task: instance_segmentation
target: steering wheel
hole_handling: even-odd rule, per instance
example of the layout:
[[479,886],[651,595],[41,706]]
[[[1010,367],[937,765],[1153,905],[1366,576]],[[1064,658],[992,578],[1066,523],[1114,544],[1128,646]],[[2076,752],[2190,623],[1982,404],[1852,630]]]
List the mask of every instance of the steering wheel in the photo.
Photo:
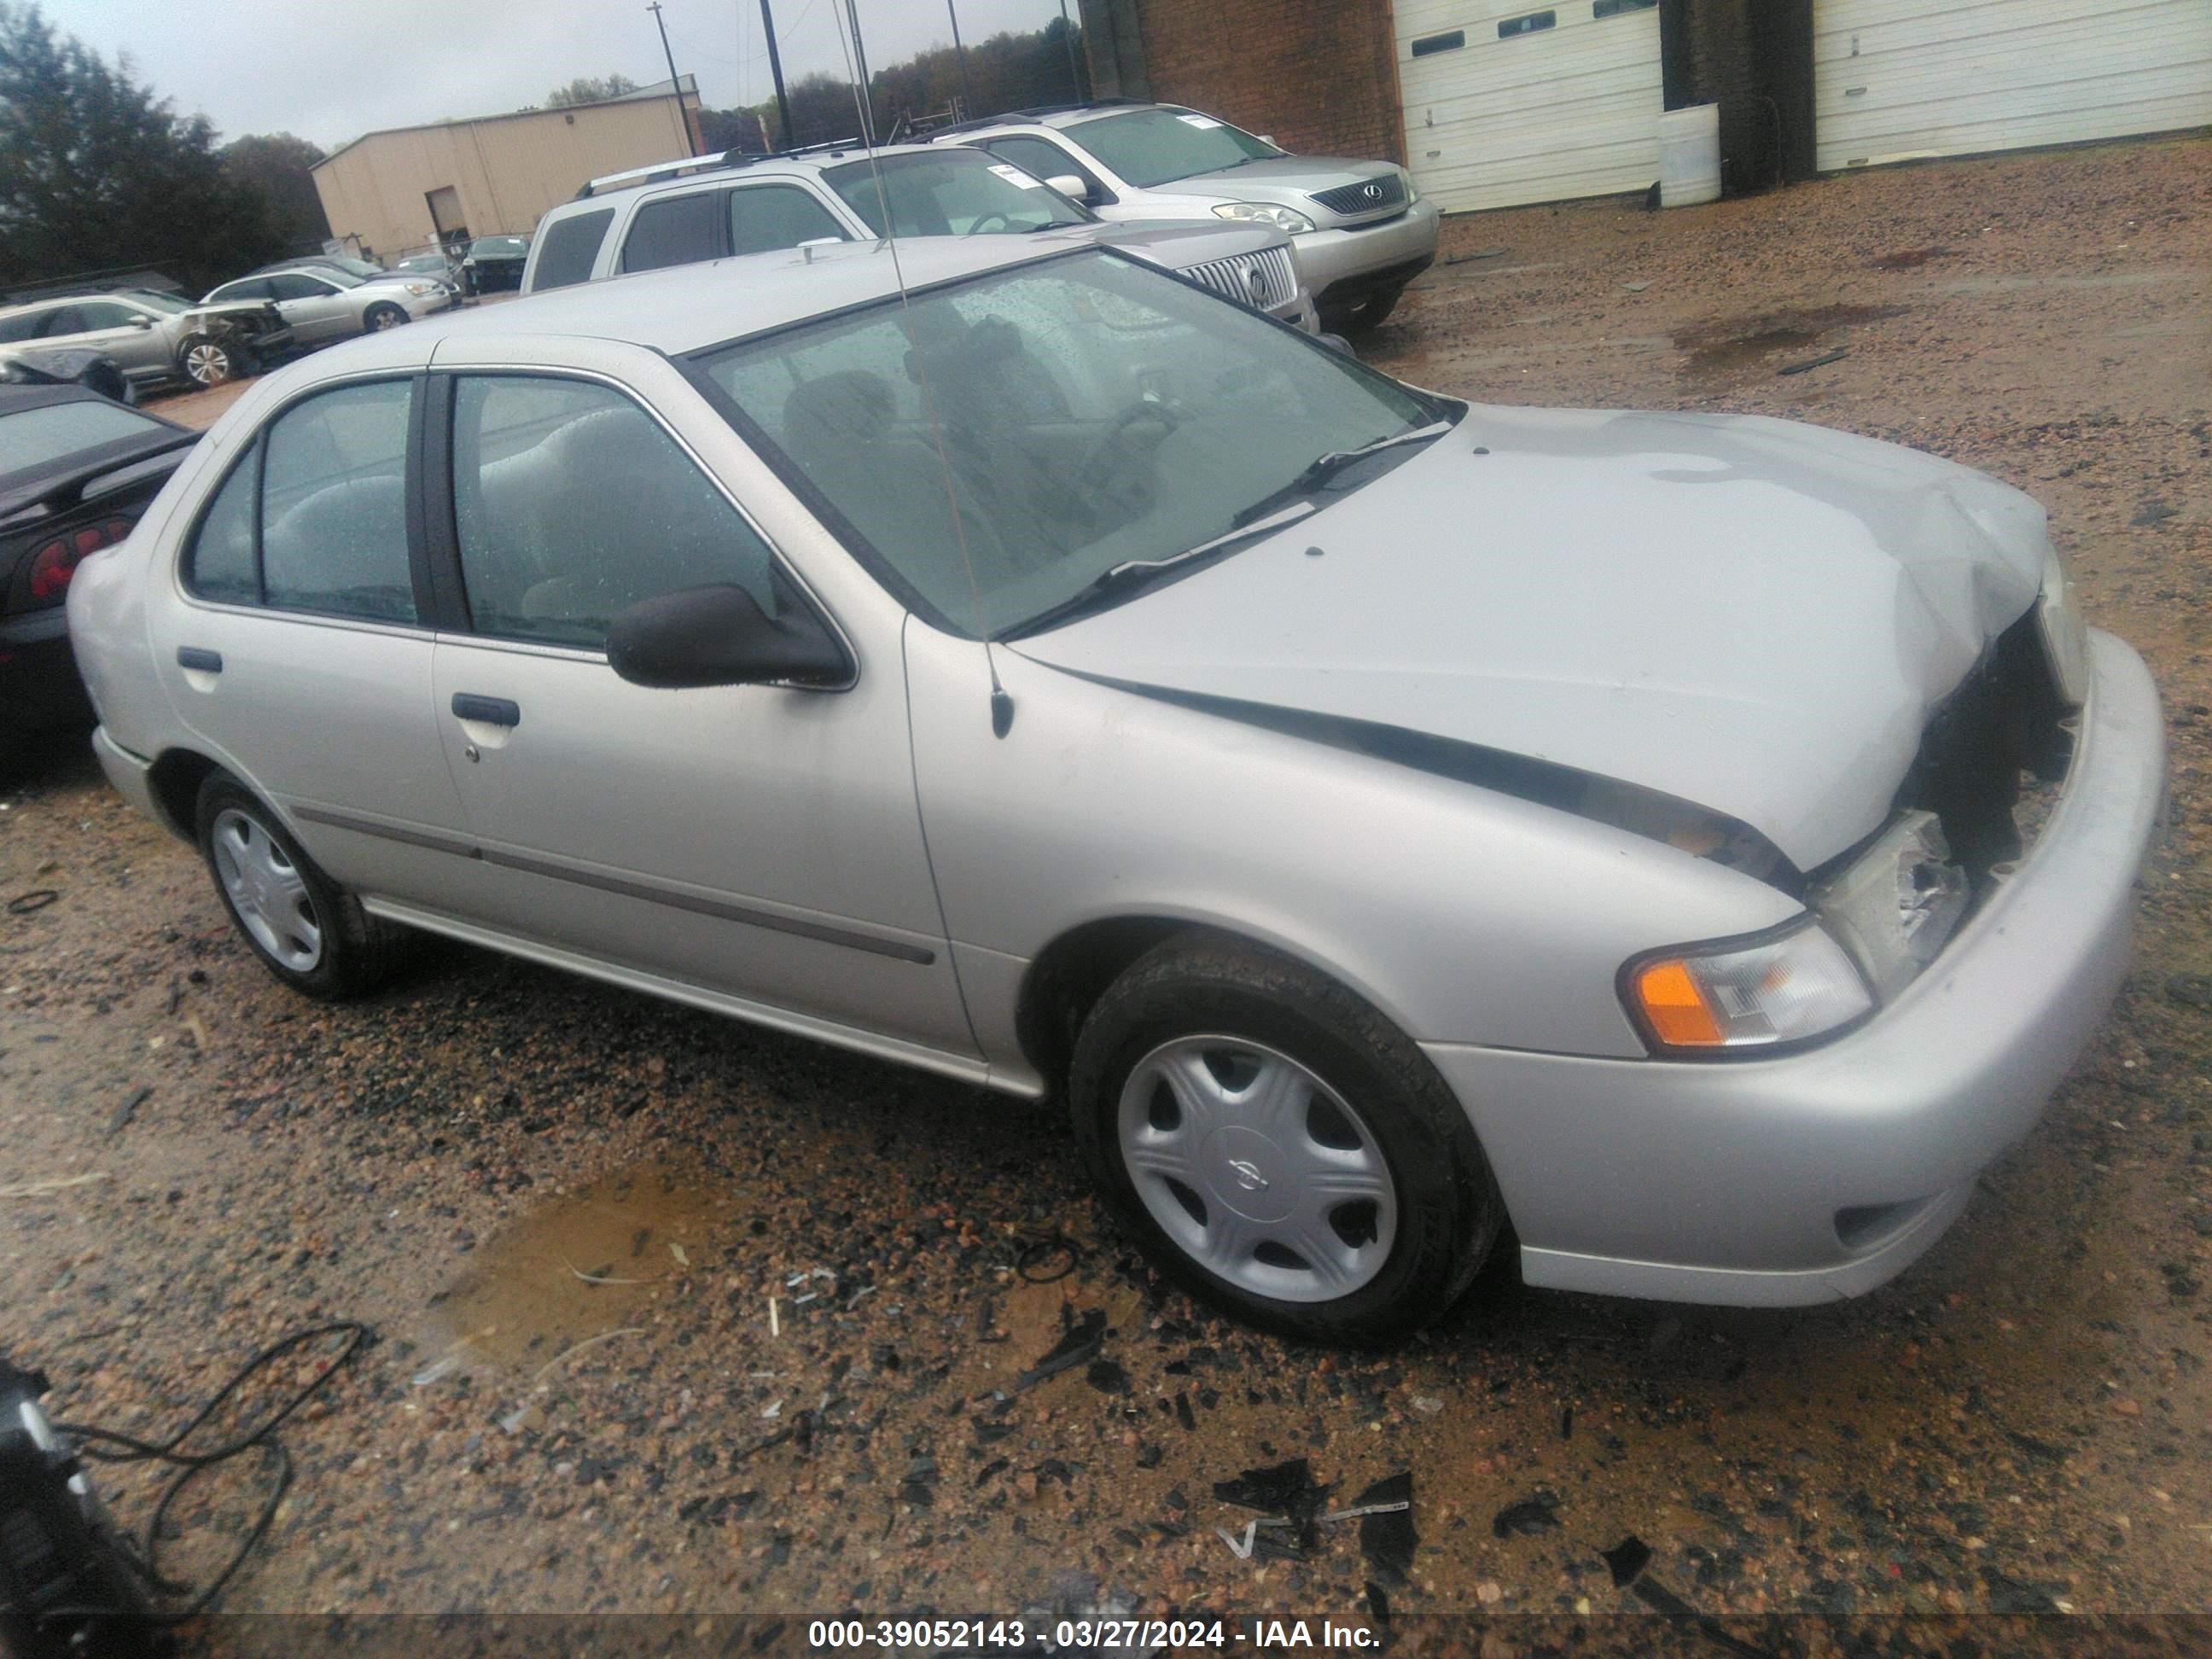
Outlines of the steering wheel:
[[1010,216],[1003,212],[993,211],[980,216],[963,234],[971,235],[983,233],[988,222],[996,221],[999,229],[1012,230],[1012,223]]

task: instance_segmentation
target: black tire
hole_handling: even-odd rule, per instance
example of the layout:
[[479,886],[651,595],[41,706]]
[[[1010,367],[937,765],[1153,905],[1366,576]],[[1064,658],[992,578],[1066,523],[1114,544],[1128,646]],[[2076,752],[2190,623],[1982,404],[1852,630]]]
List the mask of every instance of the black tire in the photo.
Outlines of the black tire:
[[249,354],[233,342],[197,333],[187,337],[179,345],[178,365],[181,376],[191,384],[208,389],[249,375],[254,371]]
[[[1419,1048],[1374,1009],[1341,986],[1292,958],[1221,935],[1194,932],[1164,942],[1124,971],[1092,1008],[1079,1035],[1070,1069],[1068,1102],[1078,1144],[1103,1198],[1162,1270],[1187,1288],[1254,1324],[1296,1339],[1364,1346],[1398,1340],[1443,1314],[1475,1278],[1507,1218],[1495,1178],[1461,1107]],[[1140,1061],[1165,1042],[1204,1033],[1243,1039],[1285,1054],[1322,1079],[1358,1112],[1379,1148],[1396,1189],[1397,1232],[1384,1265],[1364,1285],[1334,1301],[1281,1301],[1229,1282],[1186,1253],[1145,1207],[1121,1156],[1116,1127],[1122,1089]]]
[[[194,817],[196,839],[220,899],[240,936],[276,978],[302,994],[319,1000],[340,1000],[364,994],[387,981],[404,963],[414,939],[408,930],[365,913],[356,898],[338,888],[302,850],[276,815],[231,775],[219,770],[210,773],[198,790]],[[270,839],[301,878],[320,937],[320,957],[308,971],[301,971],[277,958],[255,935],[234,903],[218,865],[215,842],[217,823],[226,813],[242,814]]]
[[1371,292],[1353,304],[1330,308],[1321,313],[1323,330],[1349,337],[1370,331],[1380,325],[1395,310],[1404,293],[1403,286]]
[[403,307],[389,302],[379,302],[371,306],[364,314],[363,322],[364,332],[373,333],[404,325],[410,319]]

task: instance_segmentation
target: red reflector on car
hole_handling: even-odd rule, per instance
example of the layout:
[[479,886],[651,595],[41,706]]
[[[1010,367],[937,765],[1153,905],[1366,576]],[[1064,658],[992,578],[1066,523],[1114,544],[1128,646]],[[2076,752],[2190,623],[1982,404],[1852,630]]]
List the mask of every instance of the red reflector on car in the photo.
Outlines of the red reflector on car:
[[72,538],[76,555],[80,557],[97,550],[106,544],[108,538],[103,529],[96,526],[88,526],[77,531]]

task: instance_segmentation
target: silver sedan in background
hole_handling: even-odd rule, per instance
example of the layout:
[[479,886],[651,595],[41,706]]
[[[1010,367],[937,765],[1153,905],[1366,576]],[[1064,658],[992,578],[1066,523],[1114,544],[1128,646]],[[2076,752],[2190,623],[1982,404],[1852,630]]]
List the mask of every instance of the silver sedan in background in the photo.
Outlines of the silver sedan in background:
[[435,279],[362,279],[331,265],[315,268],[282,270],[234,280],[213,290],[202,303],[209,305],[242,301],[264,301],[273,303],[299,345],[310,348],[362,333],[380,331],[453,307],[455,301],[449,286]]
[[1763,418],[1479,407],[1415,389],[1120,252],[992,236],[805,250],[586,284],[352,344],[268,376],[220,419],[124,544],[87,558],[69,592],[70,623],[114,786],[199,847],[243,939],[280,981],[320,998],[374,985],[417,927],[1024,1097],[1059,1096],[1102,1193],[1166,1271],[1249,1319],[1311,1339],[1370,1342],[1421,1324],[1462,1293],[1509,1222],[1531,1283],[1690,1301],[1795,1304],[1866,1291],[1937,1239],[2088,1042],[2127,967],[2134,884],[2163,786],[2162,722],[2149,674],[2127,644],[2084,627],[2036,503],[1996,480],[1893,445]]

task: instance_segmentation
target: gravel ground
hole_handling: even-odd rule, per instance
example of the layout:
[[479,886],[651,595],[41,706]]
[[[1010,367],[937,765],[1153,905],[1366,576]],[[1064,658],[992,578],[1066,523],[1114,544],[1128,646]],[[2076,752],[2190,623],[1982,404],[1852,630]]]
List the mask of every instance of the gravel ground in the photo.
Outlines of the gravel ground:
[[[2172,830],[2145,884],[2136,974],[2073,1081],[1942,1245],[1897,1284],[1853,1304],[1789,1313],[1723,1312],[1527,1292],[1499,1266],[1443,1324],[1395,1353],[1346,1357],[1250,1335],[1161,1286],[1103,1226],[1052,1114],[459,947],[434,945],[396,991],[334,1011],[291,998],[237,944],[195,859],[109,794],[75,744],[56,746],[0,799],[0,897],[52,889],[47,908],[0,918],[0,1293],[10,1352],[52,1373],[58,1413],[147,1434],[176,1422],[254,1349],[304,1322],[354,1317],[380,1338],[287,1433],[299,1478],[227,1605],[259,1610],[1000,1610],[1121,1591],[1142,1608],[1362,1614],[1378,1580],[1394,1612],[1599,1613],[1638,1607],[1598,1554],[1633,1533],[1655,1552],[1648,1577],[1781,1651],[1826,1651],[1820,1632],[1771,1615],[2212,1613],[2212,1074],[2205,607],[2212,584],[2212,143],[2193,140],[1917,167],[1662,215],[1605,203],[1453,221],[1442,263],[1366,349],[1394,373],[1477,399],[1759,410],[1920,444],[2019,483],[2047,502],[2092,615],[2148,656],[2172,720]],[[1410,1470],[1419,1547],[1395,1589],[1348,1523],[1319,1526],[1299,1560],[1239,1559],[1213,1530],[1250,1520],[1213,1483],[1298,1457],[1340,1504]],[[218,1501],[185,1504],[173,1567],[189,1576],[218,1560],[252,1495],[243,1478]],[[1067,1331],[1098,1334],[1097,1358],[1021,1386]],[[1505,1622],[1483,1652],[1518,1652],[1542,1626]],[[119,1507],[143,1515],[150,1487],[118,1476]]]

